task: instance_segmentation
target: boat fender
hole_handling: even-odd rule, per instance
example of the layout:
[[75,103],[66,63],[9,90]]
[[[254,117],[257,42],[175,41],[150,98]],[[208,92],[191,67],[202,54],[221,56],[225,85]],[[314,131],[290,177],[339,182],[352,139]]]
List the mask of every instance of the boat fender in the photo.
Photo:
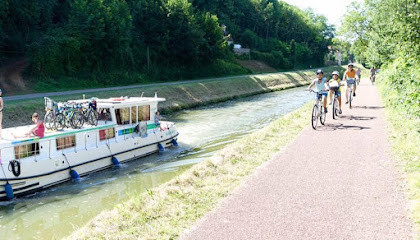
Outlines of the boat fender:
[[72,169],[70,170],[70,174],[72,178],[72,179],[77,181],[81,178],[80,177],[76,170]]
[[178,144],[176,139],[172,139],[172,142],[173,146],[178,147]]
[[10,183],[6,183],[5,188],[6,195],[9,200],[10,200],[14,198],[14,194],[13,189]]
[[134,129],[135,133],[139,134],[137,133],[139,133],[139,127],[140,129],[139,125],[139,123]]
[[9,167],[8,165],[9,171],[10,171],[14,174],[13,175],[17,177],[18,176],[21,174],[21,167],[20,162],[16,160],[13,160],[9,162]]
[[119,167],[120,167],[120,164],[117,158],[113,156],[112,158],[112,162],[114,166]]
[[158,143],[159,152],[163,152],[164,150],[164,148],[162,144],[160,143]]

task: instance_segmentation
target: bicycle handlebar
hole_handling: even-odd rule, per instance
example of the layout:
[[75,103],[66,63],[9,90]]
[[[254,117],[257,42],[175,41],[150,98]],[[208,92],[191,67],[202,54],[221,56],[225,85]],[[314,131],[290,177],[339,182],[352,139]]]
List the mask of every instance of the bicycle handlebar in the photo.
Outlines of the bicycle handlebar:
[[308,91],[316,93],[328,93],[329,90],[322,90],[318,92],[311,89]]

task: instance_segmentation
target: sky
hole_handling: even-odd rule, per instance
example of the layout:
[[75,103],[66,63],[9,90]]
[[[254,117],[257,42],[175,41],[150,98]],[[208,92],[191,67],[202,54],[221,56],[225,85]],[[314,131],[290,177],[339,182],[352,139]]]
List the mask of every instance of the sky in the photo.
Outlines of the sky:
[[341,16],[345,13],[346,7],[353,1],[361,2],[364,0],[281,0],[302,9],[312,8],[316,14],[321,14],[327,17],[329,24],[333,24],[337,27],[340,26],[340,20]]

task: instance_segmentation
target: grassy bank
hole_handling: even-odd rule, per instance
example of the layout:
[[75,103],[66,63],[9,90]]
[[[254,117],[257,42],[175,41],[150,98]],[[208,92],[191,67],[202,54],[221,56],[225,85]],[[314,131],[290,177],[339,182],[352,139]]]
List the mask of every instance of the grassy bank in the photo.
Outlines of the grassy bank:
[[118,205],[113,210],[103,212],[91,221],[84,227],[75,232],[67,239],[132,239],[140,237],[143,239],[170,239],[179,237],[185,230],[189,228],[200,218],[215,207],[220,200],[230,194],[230,192],[241,184],[263,163],[269,160],[296,137],[303,128],[307,126],[310,114],[311,104],[307,105],[275,121],[265,128],[243,138],[225,148],[206,161],[196,165],[180,176],[162,185],[131,197],[128,201]]
[[81,73],[76,76],[64,76],[60,75],[47,77],[29,77],[29,86],[31,92],[41,92],[62,91],[97,88],[117,86],[135,85],[136,84],[161,83],[177,81],[189,79],[194,79],[251,74],[252,71],[240,65],[234,58],[224,60],[220,59],[216,60],[210,64],[184,68],[176,67],[177,68],[154,67],[149,71],[140,72],[124,70],[118,71],[116,70],[105,73]]
[[[314,70],[304,70],[295,72],[283,73],[264,74],[231,78],[223,78],[215,80],[207,81],[186,83],[155,87],[145,87],[121,90],[97,92],[87,94],[86,97],[94,97],[105,98],[119,96],[140,96],[144,91],[144,96],[153,96],[156,91],[159,97],[163,97],[168,100],[160,105],[160,111],[165,112],[173,111],[227,100],[235,98],[247,96],[299,86],[306,85],[315,77]],[[30,117],[33,112],[39,112],[43,117],[44,109],[44,102],[42,98],[39,99],[23,100],[6,102],[3,114],[3,127],[9,127],[27,124],[31,124]],[[60,97],[54,97],[53,100],[60,101],[71,99],[79,99],[83,96],[79,95],[68,95]],[[335,70],[343,70],[340,66],[325,68],[325,72],[331,72]]]
[[[412,217],[416,225],[417,231],[420,232],[420,150],[419,146],[420,140],[420,116],[413,114],[409,114],[415,112],[414,110],[419,105],[415,106],[403,105],[401,100],[402,96],[394,90],[395,86],[389,86],[390,81],[385,78],[391,77],[393,69],[389,69],[380,74],[378,78],[377,84],[381,93],[383,101],[386,105],[386,113],[388,121],[390,124],[390,141],[392,144],[394,156],[399,162],[406,175],[407,186],[409,195]],[[398,71],[396,75],[401,74]]]

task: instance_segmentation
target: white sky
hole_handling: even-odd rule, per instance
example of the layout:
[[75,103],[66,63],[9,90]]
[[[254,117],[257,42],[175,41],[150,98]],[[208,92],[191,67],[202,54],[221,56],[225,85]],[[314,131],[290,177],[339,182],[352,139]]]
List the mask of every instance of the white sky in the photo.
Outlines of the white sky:
[[329,23],[334,24],[337,28],[340,24],[340,20],[341,16],[345,13],[346,8],[352,1],[361,2],[364,0],[281,0],[283,1],[288,3],[288,4],[296,6],[301,9],[312,8],[316,14],[321,14],[327,17]]

